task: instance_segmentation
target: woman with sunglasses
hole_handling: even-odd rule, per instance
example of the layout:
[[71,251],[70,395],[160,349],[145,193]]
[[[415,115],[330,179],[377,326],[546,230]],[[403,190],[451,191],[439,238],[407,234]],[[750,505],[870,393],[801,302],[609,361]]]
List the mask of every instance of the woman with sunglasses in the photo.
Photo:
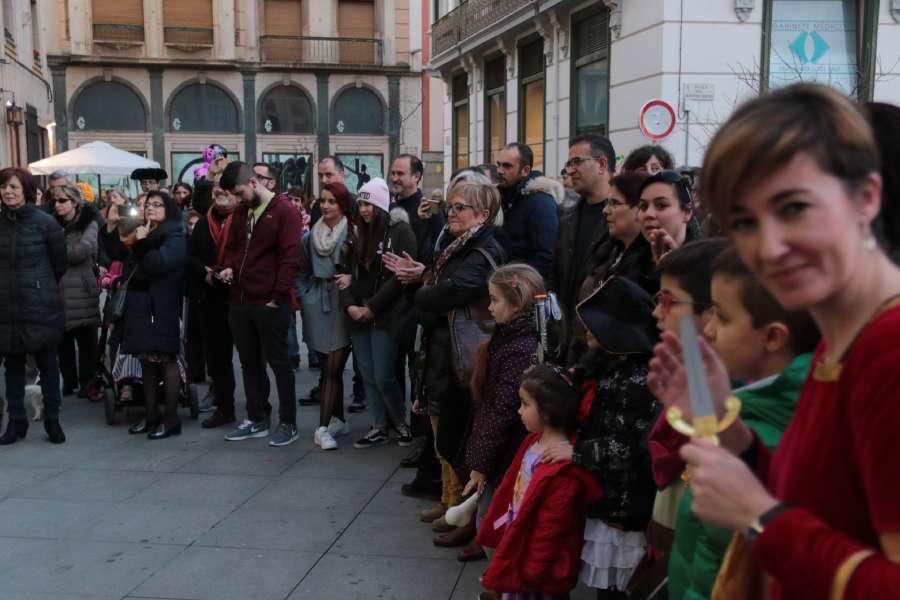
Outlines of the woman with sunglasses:
[[79,387],[79,397],[86,398],[86,387],[93,375],[96,363],[97,329],[100,322],[99,307],[99,288],[94,271],[98,252],[98,228],[95,209],[84,201],[77,187],[70,185],[51,187],[47,194],[54,205],[54,211],[57,221],[65,229],[68,261],[67,268],[61,282],[65,314],[65,333],[59,349],[60,368],[63,380],[63,395],[71,395],[75,388]]
[[[487,282],[495,266],[503,264],[507,257],[495,234],[495,226],[489,224],[500,209],[500,197],[496,187],[482,180],[460,182],[448,189],[448,215],[446,232],[441,238],[434,264],[426,273],[424,265],[415,261],[407,254],[385,253],[383,261],[402,283],[421,285],[413,297],[424,331],[422,345],[425,350],[425,369],[422,394],[417,394],[413,409],[417,412],[424,410],[430,417],[436,440],[436,448],[442,467],[442,505],[451,506],[458,504],[465,481],[461,481],[453,465],[462,467],[460,452],[469,418],[470,402],[469,381],[459,380],[450,355],[465,349],[474,355],[474,348],[454,347],[447,319],[453,310],[479,305],[486,309],[489,299]],[[473,523],[435,537],[434,544],[441,546],[464,546],[476,535]]]
[[[131,259],[136,263],[127,288],[123,319],[122,352],[140,357],[147,416],[128,430],[132,434],[146,434],[150,440],[164,439],[181,433],[181,425],[177,413],[177,402],[182,383],[180,371],[176,360],[181,348],[180,324],[187,250],[181,211],[174,199],[166,192],[154,191],[147,194],[145,205],[145,222],[133,232],[134,241],[130,248],[118,238],[110,244],[113,258],[125,261]],[[159,404],[163,405],[162,418],[159,413]]]
[[11,167],[0,170],[0,279],[0,354],[4,358],[9,419],[4,433],[0,438],[0,445],[9,445],[26,436],[29,424],[24,407],[26,355],[32,355],[39,369],[44,408],[44,426],[50,441],[58,444],[66,441],[59,423],[60,397],[57,347],[62,338],[64,329],[64,312],[58,284],[66,269],[66,240],[63,230],[52,216],[34,204],[36,185],[33,177],[23,169]]
[[344,415],[343,396],[343,372],[350,354],[350,336],[347,317],[341,307],[337,277],[349,269],[342,252],[350,228],[351,194],[343,184],[334,182],[322,186],[318,205],[322,214],[308,233],[304,234],[302,245],[304,251],[294,290],[300,300],[304,341],[311,350],[324,356],[325,360],[321,365],[321,380],[320,423],[314,434],[314,442],[323,450],[337,449],[336,436],[348,432]]
[[[900,486],[896,483],[900,465],[900,415],[896,403],[900,374],[900,271],[885,255],[871,228],[883,200],[879,156],[872,130],[854,102],[828,87],[802,84],[784,88],[741,106],[714,137],[705,157],[703,195],[732,240],[745,265],[787,310],[809,310],[823,335],[793,417],[773,455],[740,419],[719,435],[720,447],[695,439],[680,450],[692,472],[693,510],[701,519],[739,532],[717,582],[723,597],[741,598],[756,591],[746,584],[756,567],[771,579],[767,598],[900,598]],[[666,334],[651,364],[650,388],[666,405],[678,405],[690,421],[692,415],[678,340]],[[719,415],[729,392],[728,374],[709,345],[700,343],[710,388]]]
[[650,244],[654,262],[658,262],[667,253],[679,247],[685,243],[699,238],[699,225],[694,218],[694,209],[689,184],[677,171],[663,170],[645,179],[640,188],[640,200],[638,204],[638,213],[641,223],[643,235]]

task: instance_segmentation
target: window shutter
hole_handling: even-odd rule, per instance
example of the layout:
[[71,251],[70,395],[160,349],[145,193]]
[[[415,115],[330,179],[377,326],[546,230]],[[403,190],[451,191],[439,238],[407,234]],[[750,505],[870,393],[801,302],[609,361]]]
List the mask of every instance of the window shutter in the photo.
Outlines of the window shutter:
[[298,36],[302,34],[301,6],[300,0],[266,0],[264,7],[265,15],[265,33],[271,35],[287,35]]
[[168,27],[213,28],[212,5],[210,0],[164,0],[163,8],[164,26]]
[[374,38],[375,13],[373,2],[350,0],[340,0],[339,5],[338,23],[339,37],[354,38]]
[[92,11],[93,23],[98,24],[137,25],[143,25],[144,21],[143,14],[143,4],[142,0],[93,0],[92,5]]

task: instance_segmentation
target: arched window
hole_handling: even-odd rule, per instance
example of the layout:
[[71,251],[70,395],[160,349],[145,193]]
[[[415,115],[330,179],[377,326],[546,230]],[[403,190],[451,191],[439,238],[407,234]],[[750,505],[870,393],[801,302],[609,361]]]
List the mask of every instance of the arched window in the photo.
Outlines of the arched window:
[[195,83],[187,86],[180,90],[171,101],[168,126],[171,131],[178,132],[240,132],[239,110],[230,96],[221,88],[216,85],[209,83],[203,84]]
[[335,101],[332,113],[332,133],[341,134],[359,134],[384,135],[384,107],[379,97],[369,89],[362,87],[351,87],[341,92]]
[[260,104],[259,117],[259,132],[276,134],[283,133],[310,133],[314,132],[313,108],[309,97],[299,88],[292,86],[279,86],[270,90],[263,98]]
[[130,87],[115,81],[99,81],[86,86],[75,99],[72,106],[72,121],[75,130],[141,131],[147,131],[146,113],[141,99]]

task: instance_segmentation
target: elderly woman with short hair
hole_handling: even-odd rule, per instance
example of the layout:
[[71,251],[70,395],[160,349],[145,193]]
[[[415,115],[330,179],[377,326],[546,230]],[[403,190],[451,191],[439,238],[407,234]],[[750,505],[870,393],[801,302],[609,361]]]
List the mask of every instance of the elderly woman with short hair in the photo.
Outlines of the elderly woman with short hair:
[[[78,188],[68,184],[51,188],[48,193],[56,220],[65,230],[67,251],[67,267],[61,282],[65,320],[65,332],[58,352],[63,384],[63,395],[71,395],[79,386],[79,397],[86,398],[86,387],[92,377],[96,360],[97,330],[100,321],[99,306],[99,291],[95,270],[98,248],[97,211],[84,201]],[[77,369],[76,364],[76,343],[77,347]]]

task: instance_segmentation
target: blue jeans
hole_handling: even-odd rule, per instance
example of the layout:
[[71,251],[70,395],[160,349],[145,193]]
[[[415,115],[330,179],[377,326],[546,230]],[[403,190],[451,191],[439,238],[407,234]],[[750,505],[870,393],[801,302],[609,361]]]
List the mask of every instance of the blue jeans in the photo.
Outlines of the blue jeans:
[[372,326],[354,328],[351,334],[355,362],[358,366],[363,379],[367,402],[367,408],[373,427],[385,428],[387,416],[397,426],[406,425],[405,406],[402,388],[396,377],[398,346],[386,331]]
[[[40,376],[40,384],[44,407],[44,416],[48,419],[58,419],[61,401],[60,392],[60,374],[56,348],[40,350],[33,354]],[[22,354],[5,355],[5,367],[6,389],[10,419],[26,419],[26,414],[24,404],[26,355]]]
[[300,349],[297,331],[297,327],[296,312],[291,312],[291,322],[288,331],[288,355],[290,359],[299,361],[300,357]]

